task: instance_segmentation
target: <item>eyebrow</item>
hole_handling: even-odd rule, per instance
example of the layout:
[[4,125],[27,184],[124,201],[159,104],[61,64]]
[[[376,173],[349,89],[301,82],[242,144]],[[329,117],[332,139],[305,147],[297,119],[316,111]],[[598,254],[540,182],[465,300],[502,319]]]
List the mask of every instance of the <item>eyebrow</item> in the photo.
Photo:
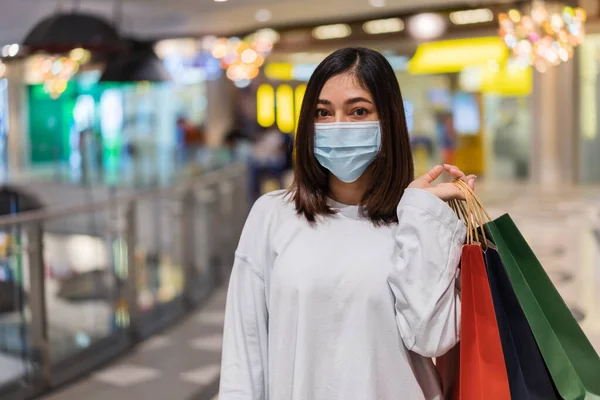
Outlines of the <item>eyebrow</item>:
[[[361,102],[365,102],[371,104],[373,103],[369,100],[363,97],[354,97],[356,98],[351,98],[347,100],[344,102],[346,105],[359,103]],[[327,105],[331,105],[331,101],[330,101],[326,99],[317,99],[317,104]]]

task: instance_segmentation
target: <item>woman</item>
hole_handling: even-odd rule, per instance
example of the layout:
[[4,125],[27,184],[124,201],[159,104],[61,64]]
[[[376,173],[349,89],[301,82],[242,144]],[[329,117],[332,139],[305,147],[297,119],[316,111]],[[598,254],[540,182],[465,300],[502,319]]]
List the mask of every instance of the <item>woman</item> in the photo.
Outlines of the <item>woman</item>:
[[[228,293],[222,365],[220,400],[385,400],[442,398],[437,375],[430,358],[444,354],[458,342],[460,299],[455,283],[466,227],[443,201],[462,197],[458,189],[450,183],[431,185],[444,169],[441,165],[413,181],[413,166],[400,89],[391,66],[381,54],[364,48],[347,48],[333,53],[318,66],[309,82],[303,103],[296,140],[295,185],[288,191],[266,195],[258,200],[250,213],[238,247]],[[474,186],[474,176],[465,177],[456,167],[446,166],[447,171]]]

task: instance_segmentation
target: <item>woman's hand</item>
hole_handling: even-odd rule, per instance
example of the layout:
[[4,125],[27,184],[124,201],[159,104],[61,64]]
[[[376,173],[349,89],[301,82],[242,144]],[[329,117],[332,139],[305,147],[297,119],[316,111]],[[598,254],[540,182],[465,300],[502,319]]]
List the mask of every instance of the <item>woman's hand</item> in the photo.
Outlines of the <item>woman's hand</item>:
[[448,201],[452,199],[464,199],[464,195],[458,187],[451,183],[441,183],[434,186],[431,184],[441,175],[444,170],[451,174],[454,178],[458,178],[467,183],[472,190],[474,190],[475,175],[466,176],[458,167],[446,164],[444,165],[439,165],[433,168],[423,176],[414,180],[408,187],[425,190],[430,192],[444,201]]

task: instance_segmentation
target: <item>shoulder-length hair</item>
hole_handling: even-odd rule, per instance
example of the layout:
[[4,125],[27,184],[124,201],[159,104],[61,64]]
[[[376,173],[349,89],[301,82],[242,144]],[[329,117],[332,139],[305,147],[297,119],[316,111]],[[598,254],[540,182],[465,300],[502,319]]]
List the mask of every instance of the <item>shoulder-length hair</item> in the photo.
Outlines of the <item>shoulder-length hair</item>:
[[384,56],[377,52],[366,48],[344,48],[333,53],[320,63],[309,80],[302,104],[295,144],[294,183],[290,193],[298,214],[303,216],[311,223],[315,222],[317,217],[331,215],[336,212],[328,205],[327,199],[329,194],[329,171],[320,165],[314,154],[314,125],[318,98],[325,83],[332,77],[345,73],[353,73],[360,83],[373,97],[380,121],[381,133],[381,148],[373,164],[373,179],[360,204],[362,214],[367,217],[376,225],[387,225],[398,221],[396,208],[406,188],[414,178],[414,170],[409,136],[400,88],[393,69]]

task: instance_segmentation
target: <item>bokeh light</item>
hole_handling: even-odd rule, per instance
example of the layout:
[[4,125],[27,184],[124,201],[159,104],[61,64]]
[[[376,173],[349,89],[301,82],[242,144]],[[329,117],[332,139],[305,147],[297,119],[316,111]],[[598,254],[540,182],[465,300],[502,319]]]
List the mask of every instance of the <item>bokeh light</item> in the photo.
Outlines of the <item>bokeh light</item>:
[[518,60],[520,64],[534,66],[538,71],[543,72],[547,70],[549,66],[553,66],[569,60],[574,55],[574,48],[582,43],[585,35],[584,24],[587,18],[586,12],[581,8],[574,8],[556,3],[547,3],[540,1],[534,1],[529,11],[522,13],[515,9],[499,14],[500,35],[511,52],[512,57]]

